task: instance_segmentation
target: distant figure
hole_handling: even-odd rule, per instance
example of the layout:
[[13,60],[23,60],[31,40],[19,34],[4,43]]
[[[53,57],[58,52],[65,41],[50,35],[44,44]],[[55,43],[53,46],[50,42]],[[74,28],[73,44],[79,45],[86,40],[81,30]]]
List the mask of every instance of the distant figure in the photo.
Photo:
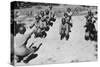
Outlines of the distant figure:
[[64,15],[66,22],[69,26],[68,27],[70,33],[71,31],[72,23],[70,22],[71,20],[71,16],[68,15],[68,13],[64,13]]
[[61,19],[61,23],[62,21],[60,28],[60,33],[61,37],[60,38],[61,40],[65,37],[67,41],[69,38],[69,32],[71,32],[71,29],[70,28],[72,27],[72,23],[70,23],[70,19],[71,20],[69,15],[67,14],[69,13],[64,13],[64,18]]
[[45,9],[45,15],[49,15],[50,13],[49,9]]
[[90,11],[88,11],[88,15],[86,17],[85,15],[86,21],[87,21],[85,26],[84,27],[86,28],[85,32],[86,32],[85,36],[85,40],[97,41],[97,32],[94,24],[96,21],[96,20],[93,13]]
[[[46,37],[47,35],[46,32],[44,32],[44,29],[46,26],[45,22],[42,22],[41,19],[39,21],[36,19],[36,21],[35,21],[35,31],[34,34],[35,34],[35,38],[40,37],[42,38],[42,37]],[[39,17],[39,16],[38,16]],[[42,17],[41,18],[42,18]],[[44,32],[44,33],[43,32]],[[45,33],[45,34],[44,34]]]
[[69,28],[69,32],[71,32],[70,27],[72,27],[73,26],[71,22],[73,13],[71,10],[71,8],[67,8],[67,12],[65,12],[64,16],[66,17],[64,18],[69,18],[68,23],[70,25]]
[[68,13],[69,21],[72,19],[73,11],[72,13],[71,8],[67,8],[67,13],[66,11],[67,15]]
[[59,31],[60,36],[60,40],[61,40],[67,35],[65,34],[67,27],[66,29],[66,25],[65,18],[62,18],[61,20],[62,22],[60,26],[60,33]]
[[52,6],[51,4],[49,7],[49,8],[51,11],[53,7]]

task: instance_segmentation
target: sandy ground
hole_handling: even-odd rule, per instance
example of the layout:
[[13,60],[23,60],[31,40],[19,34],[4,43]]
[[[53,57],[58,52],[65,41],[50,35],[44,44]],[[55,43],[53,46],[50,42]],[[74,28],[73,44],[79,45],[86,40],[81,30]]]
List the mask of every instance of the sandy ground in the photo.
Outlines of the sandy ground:
[[85,16],[75,16],[73,17],[72,18],[73,27],[71,29],[72,32],[70,34],[69,40],[66,41],[65,39],[61,40],[60,39],[59,30],[59,26],[61,22],[60,23],[61,19],[59,18],[58,17],[55,23],[54,21],[54,24],[47,33],[47,37],[42,41],[43,44],[37,52],[39,56],[34,59],[33,59],[27,64],[22,63],[24,62],[18,63],[15,64],[17,65],[31,65],[44,64],[59,63],[79,62],[92,61],[96,61],[97,59],[95,55],[96,54],[98,53],[94,50],[96,49],[95,46],[96,45],[98,44],[96,42],[86,41],[84,38],[85,32],[85,28],[82,27],[84,26],[86,21],[84,17]]

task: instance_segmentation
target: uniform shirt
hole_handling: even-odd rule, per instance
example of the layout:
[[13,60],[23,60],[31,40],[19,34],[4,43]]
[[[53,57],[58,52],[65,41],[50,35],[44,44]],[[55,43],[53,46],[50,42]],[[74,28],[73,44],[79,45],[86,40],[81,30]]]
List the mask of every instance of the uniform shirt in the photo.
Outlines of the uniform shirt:
[[65,12],[67,13],[69,18],[69,23],[71,19],[73,13],[71,12]]
[[[62,21],[64,22],[61,22],[60,29],[60,33],[64,33],[64,32],[66,29],[66,21]],[[65,19],[65,20],[67,19],[63,18],[61,19]],[[63,25],[63,23],[64,23],[64,24]]]
[[72,16],[73,13],[71,12],[65,12],[69,15],[67,16]]

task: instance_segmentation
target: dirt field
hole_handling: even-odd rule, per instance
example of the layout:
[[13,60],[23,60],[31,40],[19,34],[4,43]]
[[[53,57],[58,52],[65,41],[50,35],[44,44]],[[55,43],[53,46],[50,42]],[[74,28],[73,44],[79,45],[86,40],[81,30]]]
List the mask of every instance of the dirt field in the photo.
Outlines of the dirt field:
[[[61,22],[61,19],[59,18],[58,17],[55,23],[54,21],[54,24],[47,33],[47,37],[42,41],[43,44],[37,53],[40,55],[36,58],[30,61],[30,62],[26,65],[37,64],[35,65],[40,64],[46,64],[57,63],[76,62],[94,61],[98,60],[97,59],[96,54],[97,56],[96,47],[94,47],[98,44],[96,42],[86,41],[84,38],[85,32],[85,28],[82,26],[84,26],[86,21],[84,17],[84,15],[80,16],[73,16],[72,19],[73,27],[71,29],[72,33],[71,31],[69,39],[68,41],[64,40],[66,39],[60,40],[59,30],[59,26]],[[25,65],[23,62],[19,63],[16,63],[16,65]]]
[[[29,44],[36,43],[32,46],[39,46],[40,43],[42,43],[42,45],[38,51],[36,52],[38,55],[38,56],[30,61],[26,64],[22,61],[19,63],[16,62],[16,59],[15,61],[15,65],[28,65],[47,64],[64,63],[82,62],[95,61],[97,61],[97,42],[91,41],[90,40],[86,41],[85,38],[85,30],[84,26],[86,23],[86,21],[85,16],[87,15],[87,11],[90,10],[92,10],[93,14],[95,15],[96,12],[94,11],[97,11],[97,7],[95,6],[88,7],[86,6],[84,7],[80,5],[74,5],[62,4],[64,5],[54,6],[53,7],[52,11],[54,12],[56,17],[56,21],[54,22],[52,27],[50,27],[50,29],[47,33],[47,37],[42,39],[40,38],[35,39],[34,36],[34,34],[33,33],[30,39],[29,38],[27,45],[24,46],[27,47],[31,45]],[[32,31],[29,26],[33,26],[31,25],[34,23],[35,19],[34,17],[42,10],[47,9],[49,9],[48,6],[40,5],[39,4],[36,6],[32,6],[31,8],[27,8],[15,9],[14,12],[15,14],[13,15],[17,14],[18,16],[17,18],[15,17],[14,16],[14,21],[17,21],[17,23],[25,23],[25,26],[26,30],[24,34],[19,34],[18,32],[14,38],[14,46],[15,50],[16,50],[20,52],[21,50],[25,53],[24,49],[19,50],[19,49],[17,50],[16,47],[22,45],[25,41],[28,36],[27,34],[29,34],[31,30]],[[71,27],[71,32],[68,34],[70,35],[68,40],[65,39],[61,40],[60,39],[59,28],[61,23],[61,19],[63,16],[64,12],[68,11],[67,10],[67,8],[71,8],[71,9],[73,13],[72,19],[71,21],[73,25],[72,29]],[[99,21],[96,21],[95,26],[97,31],[98,31],[97,22]],[[22,2],[22,7],[24,3],[25,2]],[[17,4],[16,4],[16,6],[21,6]],[[35,4],[37,4],[36,2]],[[28,5],[30,5],[29,3]]]

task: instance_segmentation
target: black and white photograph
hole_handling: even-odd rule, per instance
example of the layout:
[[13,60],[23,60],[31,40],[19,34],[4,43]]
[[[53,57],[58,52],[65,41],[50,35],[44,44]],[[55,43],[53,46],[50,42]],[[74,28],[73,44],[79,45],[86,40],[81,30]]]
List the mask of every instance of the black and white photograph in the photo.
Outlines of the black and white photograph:
[[98,59],[98,7],[93,5],[81,5],[67,4],[53,3],[39,2],[13,1],[10,3],[11,13],[10,19],[11,35],[11,55],[10,60],[12,65],[21,66],[30,65],[34,65],[53,64],[72,63],[86,62],[97,61]]

